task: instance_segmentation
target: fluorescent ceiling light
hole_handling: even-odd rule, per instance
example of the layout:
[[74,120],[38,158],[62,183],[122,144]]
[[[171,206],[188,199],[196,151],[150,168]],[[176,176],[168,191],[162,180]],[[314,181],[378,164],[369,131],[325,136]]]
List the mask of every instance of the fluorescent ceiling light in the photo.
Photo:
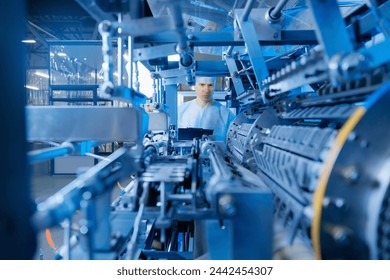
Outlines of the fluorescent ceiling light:
[[25,87],[32,90],[39,90],[39,88],[35,86],[30,85],[26,85]]
[[32,39],[26,39],[21,41],[24,43],[32,44],[36,43],[36,40]]
[[64,52],[58,52],[57,55],[61,57],[65,57],[68,55]]
[[37,71],[36,70],[35,75],[45,78],[47,78],[48,80],[49,76],[47,73],[45,73],[41,72]]

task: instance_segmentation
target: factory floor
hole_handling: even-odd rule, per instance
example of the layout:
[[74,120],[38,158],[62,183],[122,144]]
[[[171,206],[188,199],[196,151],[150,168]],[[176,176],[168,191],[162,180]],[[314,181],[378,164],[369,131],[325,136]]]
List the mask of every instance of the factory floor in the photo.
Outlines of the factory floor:
[[[51,175],[47,173],[43,172],[33,172],[33,175],[31,179],[31,187],[32,185],[31,193],[34,201],[38,202],[43,201],[54,194],[76,178],[76,175]],[[37,234],[37,249],[35,255],[33,259],[37,260],[41,259],[46,260],[51,260],[55,259],[55,251],[59,248],[64,244],[63,239],[63,229],[60,226],[49,229],[51,237],[54,243],[55,247],[53,249],[49,244],[45,229]],[[112,192],[112,197],[113,201],[120,193],[120,188],[114,188]],[[78,217],[74,217],[76,221]],[[122,183],[125,184],[126,182]]]
[[[43,201],[58,191],[71,181],[75,179],[75,175],[48,175],[40,174],[32,177],[31,183],[32,185],[32,195],[33,199],[37,202]],[[51,248],[46,237],[45,231],[38,232],[37,241],[37,249],[35,254],[34,259],[54,259],[55,254],[55,250]],[[55,247],[59,247],[63,243],[62,239],[62,235],[63,231],[59,226],[54,228],[50,229],[50,233],[54,242]]]

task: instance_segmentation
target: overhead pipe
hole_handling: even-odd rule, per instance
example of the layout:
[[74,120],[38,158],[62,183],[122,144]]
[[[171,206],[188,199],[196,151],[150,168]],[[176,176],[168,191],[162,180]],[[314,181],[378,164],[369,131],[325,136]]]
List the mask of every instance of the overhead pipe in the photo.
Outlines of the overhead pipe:
[[180,58],[180,62],[179,62],[182,66],[186,68],[186,81],[188,85],[192,85],[194,83],[191,70],[189,67],[193,64],[193,58],[191,54],[190,55],[190,50],[188,46],[188,42],[185,30],[185,25],[182,16],[181,8],[179,3],[172,3],[174,4],[168,3],[168,9],[174,28],[178,35],[178,43],[176,49],[177,53],[179,53]]
[[87,12],[98,22],[104,21],[102,20],[116,21],[115,17],[114,16],[103,11],[96,2],[95,0],[76,0],[77,3]]
[[179,54],[181,59],[180,60],[183,66],[187,67],[191,65],[192,63],[192,58],[189,54],[189,50],[187,42],[187,37],[185,33],[185,27],[181,11],[180,5],[176,3],[174,4],[170,4],[168,5],[168,9],[174,28],[178,35],[178,40],[177,51]]

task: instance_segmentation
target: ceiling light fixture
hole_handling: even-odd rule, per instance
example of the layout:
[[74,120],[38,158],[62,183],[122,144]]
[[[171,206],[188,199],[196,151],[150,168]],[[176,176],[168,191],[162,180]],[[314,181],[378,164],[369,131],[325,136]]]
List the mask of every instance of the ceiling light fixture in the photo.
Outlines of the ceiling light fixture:
[[31,44],[37,43],[36,42],[36,40],[32,39],[26,39],[21,41],[24,43]]
[[26,85],[25,87],[32,90],[39,90],[39,88],[35,86],[30,85]]
[[41,72],[37,71],[36,70],[35,75],[45,78],[47,78],[48,80],[49,76],[47,73],[45,73]]

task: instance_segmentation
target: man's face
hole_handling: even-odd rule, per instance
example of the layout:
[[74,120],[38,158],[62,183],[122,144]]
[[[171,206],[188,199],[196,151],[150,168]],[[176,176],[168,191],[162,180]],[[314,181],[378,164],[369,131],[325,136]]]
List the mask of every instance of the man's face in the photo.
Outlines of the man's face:
[[206,102],[210,101],[213,93],[214,87],[214,83],[210,82],[197,82],[195,86],[195,90],[198,98],[205,102]]

